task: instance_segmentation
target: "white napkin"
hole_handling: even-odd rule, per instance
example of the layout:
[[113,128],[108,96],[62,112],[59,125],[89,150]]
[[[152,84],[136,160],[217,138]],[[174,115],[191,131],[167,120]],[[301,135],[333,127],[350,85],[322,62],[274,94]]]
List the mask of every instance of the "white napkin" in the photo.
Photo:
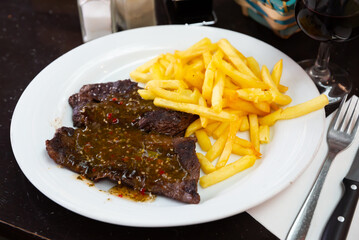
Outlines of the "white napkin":
[[[246,211],[260,223],[280,239],[285,239],[288,232],[311,187],[314,182],[326,155],[328,147],[326,140],[326,132],[319,150],[309,166],[297,180],[289,187],[271,199],[258,206]],[[359,145],[359,133],[357,133],[356,138],[350,146],[344,151],[337,155],[332,164],[329,171],[325,182],[314,214],[308,234],[306,239],[311,240],[319,239],[327,221],[341,197],[343,192],[341,181],[346,175],[350,167]],[[347,238],[347,240],[355,240],[359,239],[359,208],[358,203]],[[326,130],[330,122],[334,114],[333,114],[326,119]]]

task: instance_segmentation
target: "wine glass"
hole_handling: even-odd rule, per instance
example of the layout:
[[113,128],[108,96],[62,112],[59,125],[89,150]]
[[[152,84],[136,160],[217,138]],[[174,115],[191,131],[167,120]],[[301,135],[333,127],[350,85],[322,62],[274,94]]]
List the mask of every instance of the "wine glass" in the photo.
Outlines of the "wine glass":
[[320,41],[319,51],[316,59],[304,60],[299,63],[312,79],[314,81],[320,92],[327,95],[330,104],[339,102],[345,94],[349,93],[352,87],[352,83],[349,79],[349,74],[341,67],[333,63],[329,62],[330,54],[331,42],[340,42],[347,41],[354,38],[359,35],[359,0],[297,0],[295,8],[295,13],[297,24],[305,34],[314,39]]

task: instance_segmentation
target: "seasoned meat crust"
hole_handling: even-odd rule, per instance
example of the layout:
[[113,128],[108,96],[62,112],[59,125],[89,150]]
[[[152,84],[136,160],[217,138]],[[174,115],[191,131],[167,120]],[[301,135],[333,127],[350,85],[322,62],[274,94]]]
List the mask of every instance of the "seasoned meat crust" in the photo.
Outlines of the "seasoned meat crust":
[[[128,100],[141,99],[138,93],[137,95],[137,90],[140,89],[136,83],[129,80],[120,80],[120,81],[98,84],[94,84],[84,85],[79,92],[73,95],[69,99],[69,103],[73,110],[73,122],[75,127],[82,127],[86,126],[87,117],[82,111],[83,107],[90,102],[100,102],[106,100],[110,96],[114,96],[121,95],[123,98]],[[143,113],[135,121],[139,128],[147,132],[153,131],[154,132],[171,136],[183,136],[185,131],[189,124],[195,120],[197,116],[177,111],[175,111],[154,107],[152,104],[152,109],[139,109],[138,112]]]
[[78,128],[72,128],[64,127],[57,129],[54,138],[46,141],[46,149],[49,155],[56,163],[95,181],[105,178],[120,182],[135,189],[147,191],[187,203],[198,203],[200,199],[197,189],[200,167],[195,151],[195,138],[179,137],[196,117],[189,114],[158,108],[153,105],[152,101],[144,101],[137,92],[138,88],[137,84],[127,80],[110,83],[85,85],[81,88],[80,92],[71,96],[68,101],[73,109],[73,122]]
[[[99,166],[90,162],[83,161],[81,158],[76,158],[77,153],[73,146],[75,145],[75,138],[72,137],[75,131],[73,128],[62,127],[56,131],[54,138],[46,141],[46,149],[49,155],[56,163],[84,176],[91,180],[97,181],[104,178],[108,178],[115,181],[119,181],[129,186],[134,187],[137,176],[140,176],[136,173],[131,175],[134,169],[122,168],[118,168],[114,169],[111,160],[106,163],[100,171],[93,171]],[[199,177],[199,172],[200,166],[195,153],[195,138],[189,138],[177,137],[175,138],[166,138],[166,139],[174,149],[179,158],[179,162],[187,173],[187,175],[182,179],[177,179],[174,181],[156,181],[141,185],[141,187],[152,193],[165,196],[174,199],[187,203],[197,203],[200,201],[200,197],[197,191],[197,185]]]

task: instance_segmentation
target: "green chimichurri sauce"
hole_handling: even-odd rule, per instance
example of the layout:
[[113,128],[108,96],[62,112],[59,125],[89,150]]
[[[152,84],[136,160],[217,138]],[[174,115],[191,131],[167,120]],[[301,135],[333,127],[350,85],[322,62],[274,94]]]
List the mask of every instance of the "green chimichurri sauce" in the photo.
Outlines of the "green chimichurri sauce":
[[102,175],[107,174],[112,176],[116,179],[121,180],[131,179],[134,189],[139,190],[143,190],[144,186],[150,191],[151,186],[159,184],[163,181],[169,182],[184,179],[187,174],[178,161],[178,155],[174,152],[172,138],[163,135],[147,133],[138,129],[134,124],[135,120],[139,118],[142,113],[156,109],[152,102],[143,100],[135,95],[133,97],[122,99],[121,96],[109,96],[105,101],[88,103],[83,109],[83,114],[87,117],[86,129],[77,128],[72,136],[75,143],[73,154],[67,156],[69,160],[79,163],[79,165],[86,169],[84,176],[90,179],[95,179]]

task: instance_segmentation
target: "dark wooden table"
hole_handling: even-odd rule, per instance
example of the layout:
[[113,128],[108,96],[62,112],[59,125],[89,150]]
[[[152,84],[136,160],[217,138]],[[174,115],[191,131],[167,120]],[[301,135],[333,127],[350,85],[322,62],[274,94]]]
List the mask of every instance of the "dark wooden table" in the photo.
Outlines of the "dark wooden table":
[[[0,154],[0,237],[13,239],[156,239],[278,239],[245,212],[228,218],[203,224],[182,227],[160,228],[136,228],[119,226],[103,223],[80,216],[58,205],[43,195],[28,181],[19,168],[12,152],[9,134],[10,125],[12,114],[18,99],[26,87],[37,74],[50,63],[61,55],[82,44],[77,6],[75,0],[0,0],[0,7]],[[250,19],[242,15],[240,7],[232,0],[214,0],[214,9],[219,20],[214,26],[240,32],[262,40],[279,49],[297,61],[314,57],[317,51],[318,43],[301,33],[297,34],[286,40],[279,38],[269,30]],[[355,85],[353,93],[358,94],[359,70],[359,38],[350,42],[335,45],[332,54],[331,60],[345,67],[350,73]]]

